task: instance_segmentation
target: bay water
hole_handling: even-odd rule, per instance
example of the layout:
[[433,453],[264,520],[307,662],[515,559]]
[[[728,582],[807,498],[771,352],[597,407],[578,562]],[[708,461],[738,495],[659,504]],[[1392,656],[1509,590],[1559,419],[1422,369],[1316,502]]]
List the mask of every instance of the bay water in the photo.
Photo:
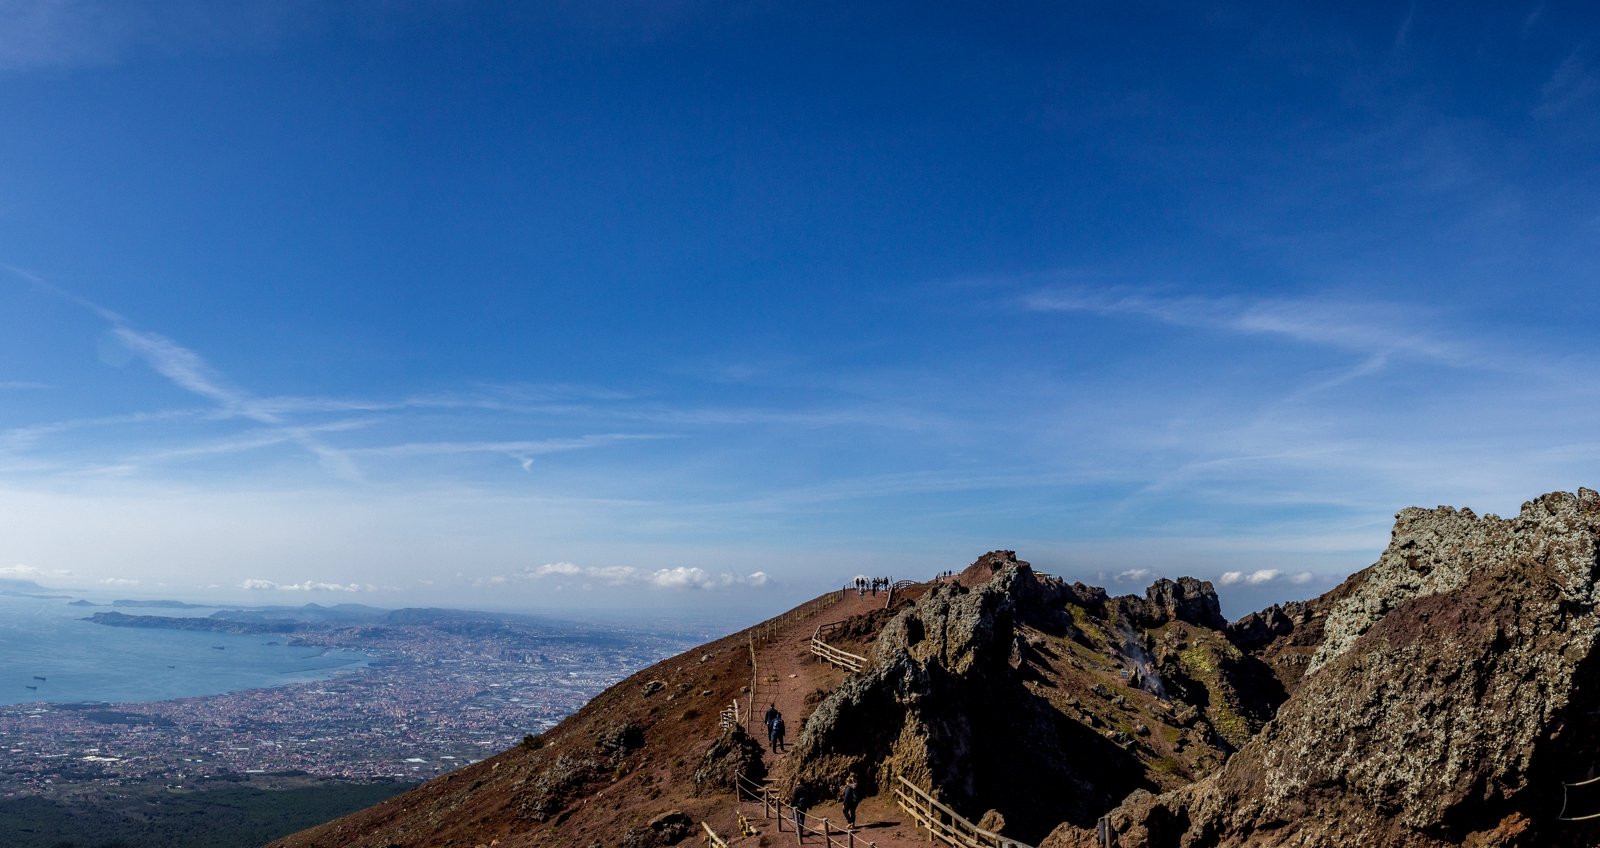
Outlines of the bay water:
[[[111,611],[111,606],[73,606],[65,600],[0,595],[0,705],[28,703],[123,702],[167,700],[323,679],[365,666],[372,658],[360,652],[286,645],[291,637],[283,634],[251,635],[105,626],[83,620],[96,611]],[[208,616],[217,608],[117,608],[129,615]]]

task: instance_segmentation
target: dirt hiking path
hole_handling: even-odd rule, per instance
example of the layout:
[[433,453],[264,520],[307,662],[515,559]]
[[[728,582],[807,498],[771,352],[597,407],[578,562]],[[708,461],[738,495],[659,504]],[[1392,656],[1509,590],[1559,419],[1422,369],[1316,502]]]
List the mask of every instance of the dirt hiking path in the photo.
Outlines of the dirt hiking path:
[[[781,782],[787,772],[784,762],[806,719],[824,695],[842,684],[848,673],[814,657],[809,648],[817,626],[884,609],[889,595],[884,589],[874,595],[869,589],[862,598],[851,588],[842,600],[782,625],[769,640],[755,642],[756,688],[748,731],[766,747],[765,761],[779,797],[787,803],[789,786]],[[807,814],[807,826],[821,828],[824,817],[829,824],[835,845],[884,848],[927,848],[928,832],[919,829],[887,793],[865,798],[859,806],[853,842],[842,830],[845,819],[838,798],[840,787],[830,787],[824,798],[815,799]],[[821,834],[806,834],[803,842],[798,842],[792,823],[785,821],[780,833],[776,818],[764,818],[762,803],[744,799],[711,826],[735,848],[805,844],[819,846],[826,844]],[[763,716],[769,705],[775,705],[785,720],[788,746],[774,753],[768,745]],[[739,836],[737,814],[743,814],[759,830],[757,835]]]

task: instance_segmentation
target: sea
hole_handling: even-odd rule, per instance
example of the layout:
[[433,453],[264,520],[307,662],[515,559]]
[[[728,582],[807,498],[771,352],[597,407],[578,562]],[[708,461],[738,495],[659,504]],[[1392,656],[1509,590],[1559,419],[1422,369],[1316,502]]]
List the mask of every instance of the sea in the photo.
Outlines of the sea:
[[[113,610],[112,606],[73,606],[70,598],[41,598],[0,595],[0,705],[32,703],[121,702],[157,701],[319,680],[366,667],[374,658],[361,652],[288,645],[281,634],[251,635],[105,626],[84,620],[94,612]],[[114,608],[122,613],[170,616],[208,616],[222,607]]]

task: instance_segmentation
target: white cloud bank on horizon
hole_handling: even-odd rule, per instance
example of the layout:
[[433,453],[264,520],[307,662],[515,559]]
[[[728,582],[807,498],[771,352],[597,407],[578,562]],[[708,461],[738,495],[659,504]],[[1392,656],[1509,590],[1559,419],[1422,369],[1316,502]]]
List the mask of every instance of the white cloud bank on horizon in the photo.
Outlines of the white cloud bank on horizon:
[[[558,562],[525,569],[518,577],[522,579],[569,578],[600,582],[612,586],[645,586],[664,589],[693,590],[739,587],[754,588],[766,585],[771,579],[764,571],[755,571],[743,576],[728,572],[712,573],[698,567],[677,567],[648,570],[627,566],[582,566],[566,562]],[[489,582],[505,583],[506,578],[489,578]]]
[[344,584],[317,582],[307,580],[300,583],[281,584],[265,579],[252,578],[242,581],[241,587],[248,590],[265,591],[318,591],[341,592],[360,592],[364,589],[357,583]]
[[1311,571],[1303,571],[1287,574],[1278,569],[1260,569],[1252,572],[1234,571],[1223,572],[1217,584],[1221,586],[1248,585],[1253,586],[1283,584],[1303,585],[1312,581],[1315,577]]
[[10,566],[0,567],[0,577],[19,578],[33,578],[66,577],[72,576],[73,572],[67,569],[58,569],[46,571],[30,565],[22,564],[15,564]]

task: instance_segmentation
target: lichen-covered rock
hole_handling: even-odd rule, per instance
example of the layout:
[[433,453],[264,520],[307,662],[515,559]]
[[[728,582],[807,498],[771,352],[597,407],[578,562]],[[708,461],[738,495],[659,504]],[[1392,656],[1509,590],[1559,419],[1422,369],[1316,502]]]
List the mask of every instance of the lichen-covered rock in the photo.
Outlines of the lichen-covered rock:
[[767,775],[761,744],[739,727],[733,727],[721,735],[703,754],[692,776],[696,796],[714,792],[739,792],[741,781],[753,785],[760,785]]
[[[1577,496],[1559,492],[1532,501],[1512,520],[1447,508],[1401,511],[1388,550],[1330,611],[1312,666],[1272,721],[1210,778],[1164,795],[1132,795],[1108,816],[1123,845],[1174,848],[1209,846],[1434,846],[1593,845],[1595,834],[1553,821],[1562,779],[1577,779],[1591,769],[1599,737],[1591,715],[1600,705],[1600,652],[1596,652],[1600,495],[1582,489]],[[1094,844],[1087,829],[1063,826],[1046,841],[1048,848]]]
[[936,587],[885,625],[874,646],[869,668],[846,679],[809,717],[790,758],[793,779],[816,788],[840,786],[847,775],[857,776],[866,794],[887,792],[900,777],[977,816],[993,808],[1021,838],[1044,836],[1062,816],[1083,823],[1145,780],[1138,759],[1121,745],[1069,716],[1049,700],[1049,691],[1031,689],[1027,656],[1036,650],[1020,630],[1022,620],[1046,627],[1060,639],[1076,632],[1064,604],[1077,591],[1055,579],[1035,575],[1027,564],[995,552],[961,573],[963,581],[985,573],[989,581],[971,588],[959,580]]
[[517,792],[516,805],[519,814],[535,822],[547,821],[565,808],[580,794],[587,784],[603,773],[603,764],[592,758],[560,755]]
[[613,765],[619,764],[630,752],[642,747],[645,743],[644,730],[639,724],[630,721],[615,723],[604,727],[597,736],[596,748],[608,757]]

